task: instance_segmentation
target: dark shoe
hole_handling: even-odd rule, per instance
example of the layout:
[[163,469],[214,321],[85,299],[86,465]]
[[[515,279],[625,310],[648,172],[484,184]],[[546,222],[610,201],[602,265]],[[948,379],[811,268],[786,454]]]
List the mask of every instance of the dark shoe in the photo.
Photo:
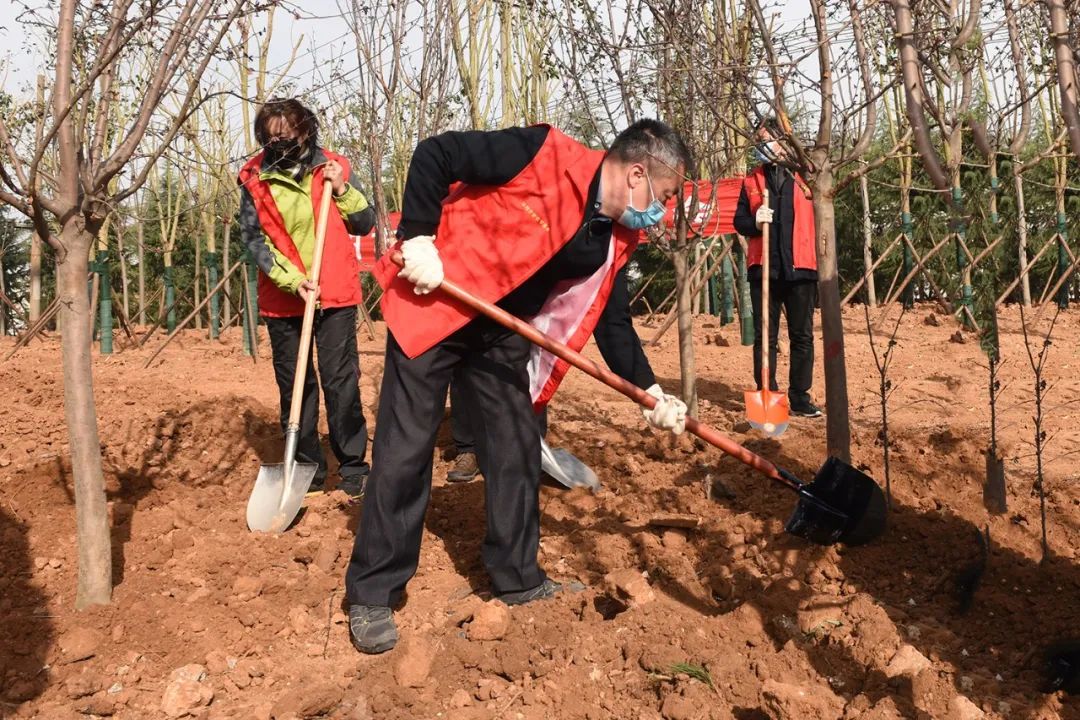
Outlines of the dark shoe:
[[810,401],[795,402],[790,404],[790,411],[791,415],[809,418],[818,418],[823,416],[822,410]]
[[364,494],[367,478],[367,474],[357,476],[342,478],[336,488],[344,492],[351,497],[362,498]]
[[364,654],[377,654],[388,651],[394,647],[398,638],[398,633],[392,617],[391,607],[382,606],[352,605],[349,609],[349,620],[351,640],[355,648]]
[[574,593],[583,591],[585,587],[581,582],[572,581],[564,584],[556,582],[550,579],[546,579],[541,584],[533,588],[521,591],[499,594],[494,597],[507,605],[520,605],[539,600],[549,599],[562,592],[570,592]]
[[447,481],[452,483],[465,482],[469,481],[476,477],[479,473],[479,469],[476,454],[469,452],[464,452],[457,455],[453,468],[448,472]]
[[314,478],[306,494],[309,495],[322,494],[325,490],[325,478]]

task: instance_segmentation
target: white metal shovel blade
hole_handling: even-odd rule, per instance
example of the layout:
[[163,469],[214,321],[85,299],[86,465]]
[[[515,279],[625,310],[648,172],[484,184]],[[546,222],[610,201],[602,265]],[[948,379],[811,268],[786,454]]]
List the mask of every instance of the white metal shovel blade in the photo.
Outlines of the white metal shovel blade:
[[600,488],[600,482],[595,472],[570,452],[564,449],[552,449],[541,437],[541,466],[542,470],[568,488],[587,487],[596,493]]
[[292,523],[302,506],[304,498],[316,474],[318,467],[316,463],[294,463],[292,473],[291,484],[286,487],[285,466],[283,462],[261,466],[247,506],[246,518],[249,529],[253,531],[281,533]]

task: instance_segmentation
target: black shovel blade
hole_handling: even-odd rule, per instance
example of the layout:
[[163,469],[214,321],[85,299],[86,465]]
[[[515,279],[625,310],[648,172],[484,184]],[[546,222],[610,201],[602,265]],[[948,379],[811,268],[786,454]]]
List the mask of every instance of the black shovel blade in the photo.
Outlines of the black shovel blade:
[[1080,640],[1067,640],[1055,643],[1044,650],[1043,687],[1044,692],[1051,693],[1063,690],[1070,695],[1080,695]]
[[818,472],[813,481],[799,490],[799,502],[785,528],[787,532],[821,545],[841,543],[848,545],[863,545],[882,535],[886,526],[886,502],[882,490],[872,478],[835,457],[830,457]]

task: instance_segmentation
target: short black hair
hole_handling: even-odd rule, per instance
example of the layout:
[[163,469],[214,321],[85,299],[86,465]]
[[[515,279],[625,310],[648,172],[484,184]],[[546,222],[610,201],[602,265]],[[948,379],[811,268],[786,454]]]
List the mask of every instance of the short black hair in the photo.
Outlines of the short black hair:
[[270,98],[259,109],[254,120],[254,134],[260,145],[266,145],[270,138],[267,128],[270,119],[277,117],[284,117],[297,132],[306,136],[307,142],[313,145],[318,145],[319,123],[315,113],[304,105],[297,98]]
[[693,165],[691,154],[686,143],[680,134],[666,123],[653,119],[642,119],[632,124],[617,136],[608,151],[608,155],[622,162],[649,164],[656,160],[674,170],[681,166],[686,173]]

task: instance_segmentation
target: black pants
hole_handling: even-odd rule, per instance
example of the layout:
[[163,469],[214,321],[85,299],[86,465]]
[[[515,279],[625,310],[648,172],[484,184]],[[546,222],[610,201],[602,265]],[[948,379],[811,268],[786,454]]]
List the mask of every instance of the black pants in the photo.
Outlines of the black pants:
[[[476,437],[483,433],[483,423],[481,413],[474,395],[469,389],[468,383],[463,367],[459,367],[454,371],[450,387],[451,417],[451,432],[457,454],[476,452]],[[546,405],[537,418],[538,429],[541,437],[546,436],[547,424],[547,408]]]
[[417,569],[425,514],[430,495],[434,446],[438,427],[443,417],[447,390],[455,369],[460,368],[479,409],[485,431],[475,435],[476,449],[485,477],[486,536],[481,550],[495,593],[513,592],[537,586],[547,578],[536,562],[539,543],[539,437],[528,389],[527,364],[531,345],[527,340],[484,319],[477,319],[418,357],[409,360],[392,335],[388,335],[384,371],[373,451],[373,470],[367,486],[360,522],[346,578],[347,596],[351,604],[393,606],[399,602],[406,585]]
[[[791,403],[808,402],[810,398],[809,391],[812,384],[814,355],[813,336],[813,320],[817,283],[813,281],[787,281],[773,278],[770,284],[769,346],[770,350],[770,390],[777,390],[776,365],[779,322],[782,307],[786,316],[790,351],[789,382],[788,395]],[[750,276],[751,299],[753,310],[755,335],[754,350],[754,381],[757,388],[761,388],[761,278]]]
[[[314,361],[310,355],[305,380],[301,410],[300,434],[297,452],[299,460],[318,464],[316,480],[326,479],[327,465],[321,449],[317,430],[319,410],[319,386],[320,382],[325,400],[331,447],[340,464],[339,474],[344,478],[367,475],[370,467],[365,460],[368,438],[366,422],[362,411],[359,387],[360,368],[356,340],[356,306],[320,310],[316,313],[312,339],[318,356],[318,379],[315,374]],[[284,431],[287,425],[301,331],[302,317],[265,318],[271,342],[274,368],[281,399],[281,424]]]

